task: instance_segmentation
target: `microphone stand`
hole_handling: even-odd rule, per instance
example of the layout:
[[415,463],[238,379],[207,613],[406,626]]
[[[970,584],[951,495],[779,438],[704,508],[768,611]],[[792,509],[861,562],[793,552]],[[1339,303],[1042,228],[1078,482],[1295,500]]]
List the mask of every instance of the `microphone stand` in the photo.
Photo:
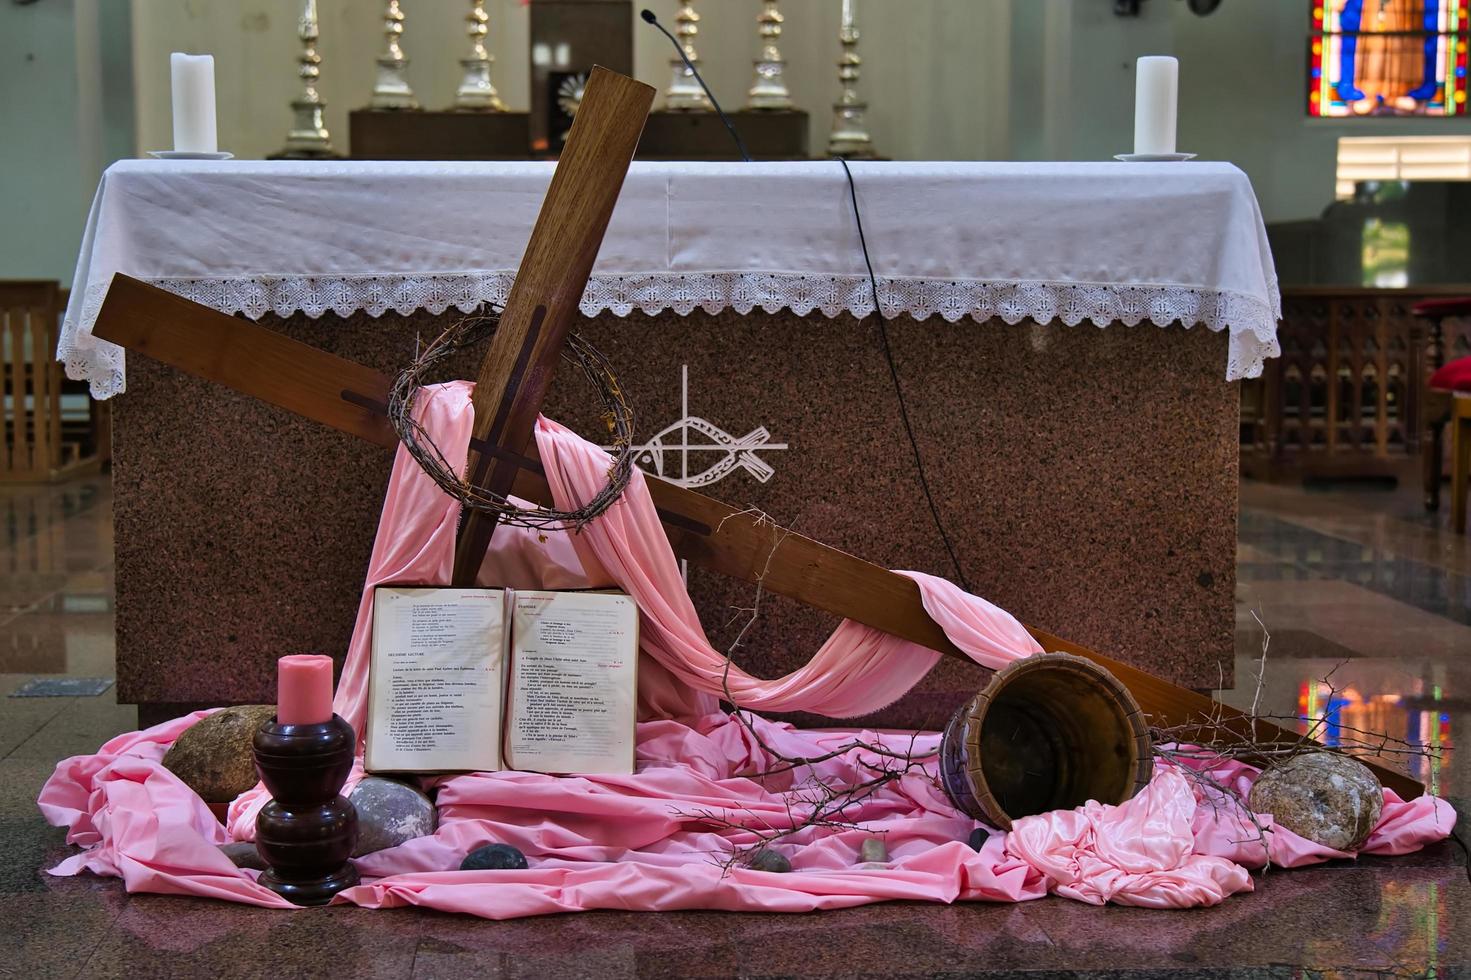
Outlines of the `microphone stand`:
[[738,132],[726,115],[696,67],[685,53],[683,45],[659,22],[655,14],[646,8],[641,11],[641,19],[657,28],[673,45],[689,70],[704,91],[725,127],[730,133],[744,162],[752,161]]

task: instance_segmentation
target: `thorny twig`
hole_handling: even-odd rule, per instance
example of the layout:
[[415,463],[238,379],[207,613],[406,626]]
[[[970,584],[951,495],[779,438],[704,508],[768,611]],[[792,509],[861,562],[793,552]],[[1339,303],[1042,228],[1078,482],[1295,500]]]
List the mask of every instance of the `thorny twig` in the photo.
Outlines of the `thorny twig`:
[[1261,629],[1263,634],[1261,653],[1258,665],[1256,684],[1249,716],[1253,718],[1258,717],[1259,705],[1264,683],[1267,657],[1271,639],[1271,635],[1257,611],[1253,608],[1251,615]]
[[[1150,727],[1156,757],[1170,763],[1197,788],[1196,797],[1208,804],[1219,821],[1224,803],[1255,829],[1255,837],[1233,843],[1260,843],[1269,859],[1266,831],[1247,802],[1235,788],[1216,779],[1212,772],[1223,763],[1237,761],[1260,766],[1310,753],[1331,751],[1351,756],[1410,758],[1437,758],[1437,751],[1427,746],[1322,718],[1307,718],[1295,715],[1262,714],[1260,708],[1271,635],[1254,609],[1251,614],[1262,630],[1263,638],[1251,708],[1245,716],[1226,717],[1218,702],[1204,718],[1182,725]],[[1332,679],[1342,662],[1338,663],[1319,683],[1327,685],[1329,703],[1339,694]],[[1287,736],[1276,724],[1303,726],[1297,736]],[[1322,744],[1328,734],[1334,737],[1332,747]],[[1264,728],[1260,723],[1271,723],[1274,728]]]
[[[746,863],[779,841],[790,840],[818,829],[845,830],[863,829],[849,817],[850,810],[895,781],[917,770],[934,779],[924,767],[939,751],[916,752],[917,729],[911,736],[907,750],[900,751],[856,738],[828,752],[809,757],[790,756],[769,745],[749,719],[731,690],[730,677],[734,655],[759,616],[766,577],[777,548],[791,531],[780,527],[759,509],[751,508],[724,517],[752,517],[756,525],[775,528],[773,546],[756,581],[752,604],[735,610],[747,617],[725,654],[721,685],[730,713],[771,762],[766,768],[744,774],[759,781],[808,769],[806,778],[780,795],[787,819],[776,822],[745,807],[718,812],[707,807],[684,815],[714,828],[754,835],[756,843],[730,850],[721,864],[727,869]],[[1271,866],[1267,830],[1236,788],[1216,778],[1213,772],[1222,762],[1241,761],[1260,765],[1312,752],[1333,751],[1353,755],[1435,758],[1438,753],[1426,746],[1326,719],[1261,713],[1261,705],[1271,635],[1255,610],[1251,613],[1264,634],[1251,706],[1246,716],[1227,717],[1218,703],[1207,716],[1185,725],[1150,727],[1156,756],[1177,769],[1197,789],[1196,798],[1210,807],[1218,820],[1225,811],[1236,811],[1239,819],[1253,828],[1254,836],[1232,843],[1261,843],[1264,855],[1263,872]],[[817,775],[813,766],[852,753],[854,763],[871,774],[853,785],[835,785]],[[1285,737],[1257,723],[1307,724],[1297,736]],[[1328,685],[1330,701],[1338,692],[1332,681],[1337,665],[1320,682]],[[1326,734],[1334,735],[1335,746],[1320,744]]]
[[[924,772],[924,762],[935,757],[938,751],[916,752],[916,742],[924,726],[911,734],[907,750],[899,751],[878,743],[856,738],[816,756],[790,756],[769,744],[751,721],[732,690],[730,677],[735,655],[759,616],[764,593],[764,581],[779,546],[792,531],[778,525],[770,516],[754,507],[722,517],[718,531],[728,519],[750,517],[756,526],[773,528],[773,542],[760,573],[755,578],[755,590],[750,607],[735,607],[735,613],[746,617],[723,657],[722,688],[730,717],[742,726],[768,762],[765,767],[742,775],[765,783],[770,778],[807,771],[805,777],[780,794],[787,818],[777,823],[747,808],[717,812],[709,807],[682,814],[718,829],[754,835],[756,844],[731,849],[721,864],[727,869],[746,863],[778,842],[792,839],[817,829],[844,830],[862,829],[849,813],[885,787],[916,770]],[[841,785],[822,778],[812,767],[851,754],[853,763],[869,775],[850,785]]]

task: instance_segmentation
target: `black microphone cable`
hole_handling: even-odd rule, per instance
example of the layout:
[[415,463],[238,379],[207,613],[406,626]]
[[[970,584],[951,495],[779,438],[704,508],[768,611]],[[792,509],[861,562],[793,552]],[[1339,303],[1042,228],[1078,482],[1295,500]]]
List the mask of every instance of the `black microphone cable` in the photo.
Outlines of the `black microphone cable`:
[[742,160],[747,163],[752,161],[738,132],[724,112],[703,78],[688,57],[679,41],[660,23],[652,11],[646,8],[641,10],[641,16],[644,21],[654,26],[669,39],[693,76],[699,83],[725,127],[730,133],[736,144]]
[[[856,185],[847,161],[841,155],[837,158],[846,175],[853,212],[872,292],[879,329],[880,344],[894,388],[903,426],[913,454],[919,481],[934,523],[953,566],[958,584],[969,593],[971,588],[951,539],[945,527],[929,483],[920,448],[912,426],[902,385],[893,356],[887,329],[887,320],[882,307],[879,287],[866,241],[856,194]],[[738,132],[724,112],[713,94],[677,39],[660,23],[652,11],[646,8],[641,10],[642,19],[658,29],[671,42],[693,76],[698,82],[736,144],[743,161],[750,162],[750,157]]]
[[861,248],[870,282],[879,330],[880,345],[892,380],[903,426],[912,451],[920,484],[935,525],[953,566],[958,584],[969,594],[972,590],[950,537],[946,530],[928,480],[920,448],[912,426],[903,389],[892,352],[887,329],[887,319],[881,304],[879,287],[864,233],[856,192],[856,185],[847,160],[839,155],[837,160],[844,168]]

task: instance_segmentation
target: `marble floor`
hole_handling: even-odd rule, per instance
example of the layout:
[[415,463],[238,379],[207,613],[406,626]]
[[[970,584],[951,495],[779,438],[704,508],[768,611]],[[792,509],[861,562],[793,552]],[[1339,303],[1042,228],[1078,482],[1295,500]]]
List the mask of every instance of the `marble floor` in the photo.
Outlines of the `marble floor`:
[[[51,878],[42,872],[68,852],[61,832],[42,823],[33,798],[59,758],[88,751],[136,723],[135,709],[117,705],[111,691],[92,697],[16,698],[6,696],[36,677],[112,677],[112,504],[108,482],[103,477],[55,488],[0,489],[0,846],[0,977],[329,976],[659,977],[666,976],[1013,976],[1250,977],[1471,976],[1471,886],[1462,852],[1453,841],[1406,858],[1344,862],[1258,878],[1255,891],[1208,910],[1178,913],[1091,907],[1055,898],[1013,906],[930,906],[896,903],[802,916],[707,913],[596,913],[497,923],[410,909],[379,914],[336,907],[292,914],[172,897],[126,894],[115,880]],[[1243,487],[1238,562],[1237,688],[1224,697],[1243,706],[1257,697],[1256,666],[1265,627],[1271,635],[1259,702],[1266,713],[1303,714],[1440,745],[1440,758],[1415,765],[1414,773],[1461,808],[1471,795],[1471,755],[1454,752],[1455,737],[1471,720],[1471,546],[1422,511],[1412,490],[1336,488],[1322,492],[1249,483]]]

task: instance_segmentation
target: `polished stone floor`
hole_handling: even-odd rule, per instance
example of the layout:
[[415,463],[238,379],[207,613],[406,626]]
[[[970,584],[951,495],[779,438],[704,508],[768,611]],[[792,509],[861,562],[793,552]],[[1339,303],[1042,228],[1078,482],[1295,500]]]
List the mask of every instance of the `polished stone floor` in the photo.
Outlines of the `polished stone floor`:
[[[1471,888],[1461,851],[1451,842],[1405,858],[1346,862],[1258,878],[1255,891],[1214,909],[1175,913],[1086,906],[1057,898],[1010,906],[939,907],[899,903],[801,916],[705,913],[595,913],[498,923],[419,911],[367,912],[342,907],[288,914],[182,898],[126,894],[114,880],[50,878],[42,871],[68,852],[61,832],[43,825],[33,801],[58,758],[88,751],[136,722],[135,710],[117,705],[110,691],[97,697],[0,699],[0,977],[311,976],[673,977],[678,976],[969,976],[1292,977],[1471,976]],[[1458,803],[1471,796],[1471,756],[1451,749],[1471,710],[1471,547],[1424,514],[1411,490],[1347,489],[1324,491],[1248,484],[1243,487],[1239,554],[1237,688],[1225,697],[1244,706],[1256,696],[1255,674],[1264,623],[1271,636],[1259,704],[1264,712],[1321,717],[1329,725],[1377,730],[1441,746],[1440,760],[1416,765],[1415,774]],[[110,492],[105,478],[53,488],[0,491],[0,696],[37,677],[112,676],[112,552]]]

